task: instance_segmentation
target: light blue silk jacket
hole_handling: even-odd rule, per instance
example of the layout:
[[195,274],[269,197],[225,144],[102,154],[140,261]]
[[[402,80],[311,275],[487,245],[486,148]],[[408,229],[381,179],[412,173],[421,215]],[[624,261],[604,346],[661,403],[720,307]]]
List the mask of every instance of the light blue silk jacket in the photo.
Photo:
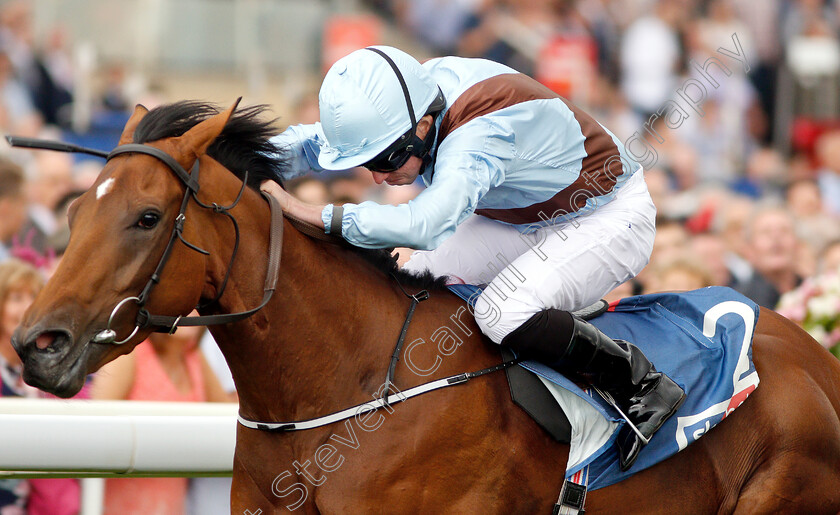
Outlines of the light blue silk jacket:
[[[437,82],[446,99],[446,109],[436,117],[437,139],[432,151],[434,159],[425,169],[422,178],[427,187],[413,200],[399,206],[383,205],[368,201],[357,204],[344,204],[341,235],[352,244],[368,248],[403,246],[418,249],[433,249],[453,233],[458,225],[475,212],[514,225],[523,232],[529,232],[547,223],[558,223],[590,213],[611,200],[629,177],[640,169],[640,165],[629,156],[623,145],[612,133],[563,99],[540,90],[541,86],[506,66],[487,60],[443,56],[423,64]],[[289,179],[311,171],[322,171],[318,164],[318,154],[325,139],[319,123],[290,127],[271,141],[290,155],[290,165],[279,173],[281,179]],[[589,191],[573,210],[558,212],[552,202],[559,195],[573,196],[581,188]],[[328,204],[321,214],[328,231],[332,221],[333,206]],[[594,177],[608,168],[612,171],[608,181],[589,180],[587,173]],[[544,208],[539,217],[525,212],[535,206]],[[519,83],[537,94],[519,94]],[[508,211],[519,216],[506,217]],[[586,186],[601,182],[601,187]]]

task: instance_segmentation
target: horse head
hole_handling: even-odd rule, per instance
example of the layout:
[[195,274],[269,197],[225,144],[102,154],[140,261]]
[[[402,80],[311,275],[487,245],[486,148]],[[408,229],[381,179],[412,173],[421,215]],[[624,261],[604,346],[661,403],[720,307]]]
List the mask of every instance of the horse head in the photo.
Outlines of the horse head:
[[[113,153],[91,188],[73,203],[68,212],[71,229],[69,246],[58,268],[27,312],[13,337],[13,345],[24,363],[24,378],[27,383],[62,397],[72,396],[83,387],[86,375],[119,356],[128,353],[152,331],[138,326],[137,316],[140,309],[175,316],[188,314],[205,294],[212,296],[208,257],[201,249],[208,244],[211,210],[203,209],[188,198],[194,191],[174,174],[178,165],[187,172],[198,162],[202,172],[219,164],[207,155],[207,149],[222,132],[236,107],[235,103],[229,109],[204,119],[179,136],[160,139],[143,145],[163,152],[177,162],[175,168],[157,156],[142,152]],[[122,133],[118,149],[135,142],[135,132],[149,111],[138,105]],[[178,285],[174,287],[158,287],[150,294],[143,291],[156,283]],[[161,271],[157,269],[168,246],[172,249]],[[106,327],[113,332],[110,341],[100,335]],[[182,224],[181,234],[177,238],[173,229]],[[182,201],[186,210],[178,211]],[[198,175],[193,171],[186,179]],[[227,199],[212,198],[219,203]],[[122,345],[109,344],[116,340]]]

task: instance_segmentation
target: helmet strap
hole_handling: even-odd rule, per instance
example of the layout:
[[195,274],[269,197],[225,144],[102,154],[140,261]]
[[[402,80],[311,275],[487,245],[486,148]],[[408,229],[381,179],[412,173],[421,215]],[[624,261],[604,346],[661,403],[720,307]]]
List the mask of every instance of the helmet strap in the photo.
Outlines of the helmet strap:
[[[422,164],[420,169],[420,173],[422,176],[427,166],[433,161],[433,155],[431,154],[431,150],[436,138],[436,125],[433,121],[424,139],[419,141],[417,145],[412,150],[412,154],[422,159]],[[419,139],[415,134],[415,138]]]
[[[387,62],[394,72],[398,80],[405,98],[407,108],[411,124],[412,136],[412,140],[408,147],[409,151],[413,156],[420,157],[423,161],[420,172],[422,174],[432,159],[430,152],[436,137],[436,124],[433,122],[430,129],[423,140],[416,136],[417,122],[408,89],[402,74],[394,61],[384,52],[379,49],[371,47],[367,47],[366,49],[378,54]],[[435,109],[440,104],[439,108],[443,108],[443,94],[438,87],[438,94],[430,107],[431,110]],[[430,111],[425,114],[432,114]]]

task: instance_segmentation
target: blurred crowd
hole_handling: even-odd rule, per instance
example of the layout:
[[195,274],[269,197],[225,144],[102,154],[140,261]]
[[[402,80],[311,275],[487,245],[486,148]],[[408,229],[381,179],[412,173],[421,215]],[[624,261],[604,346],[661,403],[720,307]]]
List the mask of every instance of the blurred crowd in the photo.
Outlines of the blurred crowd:
[[[536,77],[588,111],[615,134],[643,161],[645,179],[658,210],[657,235],[650,264],[638,277],[608,294],[611,300],[634,294],[729,285],[767,308],[777,307],[780,297],[814,275],[840,272],[840,115],[838,111],[840,0],[365,0],[364,4],[414,40],[427,56],[452,55],[490,58]],[[102,163],[67,154],[14,150],[0,143],[0,367],[4,395],[37,396],[19,380],[19,363],[9,343],[12,328],[57,264],[69,240],[66,207],[93,183]],[[39,40],[33,38],[30,3],[16,0],[0,4],[0,134],[60,138],[69,134],[75,83],[66,34],[58,27]],[[233,386],[219,357],[195,355],[200,334],[191,334],[172,354],[151,338],[143,352],[115,366],[130,371],[138,383],[114,381],[108,370],[93,393],[101,398],[234,399]],[[300,199],[314,203],[405,203],[421,192],[421,185],[393,187],[375,184],[367,169],[305,176],[285,184]],[[115,67],[105,74],[95,102],[98,111],[124,114],[130,103],[121,89],[121,68]],[[39,513],[25,507],[32,490],[26,483],[0,480],[0,505],[18,506],[22,513]],[[318,121],[317,91],[299,98],[294,111],[282,125]],[[835,80],[825,96],[818,88],[780,87],[786,73],[805,85]],[[151,370],[171,386],[144,390],[143,375]],[[184,482],[164,487],[180,501],[186,496]],[[205,336],[208,353],[215,353],[215,344]],[[403,262],[412,249],[398,249]],[[810,59],[792,59],[805,51]],[[53,507],[42,513],[64,513]]]
[[[11,345],[11,336],[29,305],[56,268],[69,242],[67,206],[93,184],[103,162],[66,153],[13,149],[3,140],[0,144],[0,397],[50,398],[22,382],[20,360]],[[52,29],[42,41],[33,38],[32,4],[25,0],[14,0],[0,3],[0,134],[60,140],[91,136],[74,133],[72,119],[74,79],[66,36],[60,28]],[[75,398],[109,400],[113,399],[194,402],[236,402],[236,396],[227,367],[211,336],[202,328],[180,329],[171,335],[155,335],[137,346],[136,351],[109,364],[95,375]],[[228,513],[230,478],[123,478],[106,480],[103,503],[105,514],[200,514]],[[0,479],[0,514],[71,515],[79,513],[82,499],[80,483],[77,479]],[[104,75],[93,107],[95,113],[114,117],[120,129],[127,118],[129,108],[121,66],[111,66]],[[114,146],[118,132],[106,135],[113,140],[104,142],[91,138],[95,146]]]
[[[816,273],[837,271],[840,264],[840,113],[836,113],[837,82],[825,99],[811,92],[808,100],[826,104],[814,114],[794,111],[787,118],[788,126],[778,127],[779,107],[795,104],[810,92],[792,88],[781,94],[778,87],[782,73],[810,73],[801,63],[788,62],[803,45],[816,55],[837,52],[840,29],[840,2],[829,0],[645,0],[635,1],[589,0],[375,0],[367,2],[437,54],[490,58],[542,80],[578,104],[616,134],[645,166],[645,179],[658,210],[657,238],[650,264],[639,277],[610,294],[611,299],[637,293],[729,285],[766,307],[774,308],[782,295]],[[585,91],[553,80],[544,62],[566,48],[592,48],[591,67],[575,69],[588,77]],[[304,179],[299,194],[356,202],[360,197],[343,198],[349,190],[385,198],[389,193],[369,184],[363,171],[319,187]],[[837,69],[820,71],[836,80]]]

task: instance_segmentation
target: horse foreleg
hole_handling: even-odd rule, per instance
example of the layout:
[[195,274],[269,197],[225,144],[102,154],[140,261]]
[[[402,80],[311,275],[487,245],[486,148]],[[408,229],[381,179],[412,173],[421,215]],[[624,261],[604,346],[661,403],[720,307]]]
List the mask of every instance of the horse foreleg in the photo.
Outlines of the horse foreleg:
[[833,514],[840,512],[840,473],[822,459],[796,456],[770,465],[765,469],[757,471],[742,491],[734,513],[739,515],[744,514],[788,513]]
[[[314,502],[306,502],[308,496],[298,496],[300,502],[286,503],[281,503],[283,495],[296,493],[287,491],[272,483],[270,493],[275,495],[270,495],[266,493],[264,481],[260,481],[251,475],[237,452],[234,457],[233,478],[231,489],[231,515],[268,515],[293,512],[308,515],[319,515],[320,513]],[[295,499],[293,495],[289,495],[289,499]]]
[[266,515],[274,513],[274,509],[269,500],[262,494],[261,490],[245,469],[239,457],[234,456],[233,479],[231,489],[231,515]]

